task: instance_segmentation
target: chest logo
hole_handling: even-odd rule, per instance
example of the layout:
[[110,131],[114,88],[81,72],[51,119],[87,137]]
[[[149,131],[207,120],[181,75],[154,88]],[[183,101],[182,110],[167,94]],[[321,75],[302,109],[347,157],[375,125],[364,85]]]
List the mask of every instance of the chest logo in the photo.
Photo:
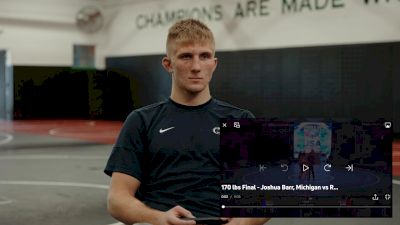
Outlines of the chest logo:
[[172,129],[174,129],[174,127],[170,127],[165,129],[160,128],[159,132],[160,134]]
[[220,135],[220,127],[214,127],[212,130],[214,134]]

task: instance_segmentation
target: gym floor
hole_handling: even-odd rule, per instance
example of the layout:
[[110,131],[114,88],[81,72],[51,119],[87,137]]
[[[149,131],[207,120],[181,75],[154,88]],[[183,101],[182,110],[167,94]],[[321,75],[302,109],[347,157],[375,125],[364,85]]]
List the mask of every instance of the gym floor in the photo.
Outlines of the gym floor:
[[[106,206],[106,196],[110,178],[104,174],[103,170],[122,123],[105,121],[67,120],[25,120],[9,122],[0,121],[0,225],[53,225],[57,224],[70,225],[115,225],[120,224],[107,213]],[[268,222],[268,225],[291,224],[338,224],[366,225],[375,224],[400,224],[400,216],[399,211],[400,181],[399,177],[400,145],[397,141],[394,145],[393,157],[394,161],[393,199],[393,218],[284,218],[275,218]]]

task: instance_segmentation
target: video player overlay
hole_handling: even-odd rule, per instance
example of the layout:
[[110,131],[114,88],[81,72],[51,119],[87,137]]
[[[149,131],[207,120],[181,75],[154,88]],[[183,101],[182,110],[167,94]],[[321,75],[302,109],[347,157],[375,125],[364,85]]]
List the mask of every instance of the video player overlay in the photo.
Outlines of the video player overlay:
[[220,136],[221,163],[222,169],[221,192],[221,216],[226,217],[392,217],[392,130],[391,123],[383,120],[373,121],[341,120],[280,120],[258,119],[226,119],[221,121]]

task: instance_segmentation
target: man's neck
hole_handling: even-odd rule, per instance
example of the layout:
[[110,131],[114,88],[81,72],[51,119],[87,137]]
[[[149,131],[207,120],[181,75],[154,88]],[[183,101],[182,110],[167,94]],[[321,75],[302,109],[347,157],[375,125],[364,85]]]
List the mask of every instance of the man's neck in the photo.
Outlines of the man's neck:
[[190,106],[197,106],[205,103],[211,99],[211,96],[209,91],[205,91],[198,93],[190,93],[180,94],[176,92],[172,91],[170,98],[175,102],[183,105]]

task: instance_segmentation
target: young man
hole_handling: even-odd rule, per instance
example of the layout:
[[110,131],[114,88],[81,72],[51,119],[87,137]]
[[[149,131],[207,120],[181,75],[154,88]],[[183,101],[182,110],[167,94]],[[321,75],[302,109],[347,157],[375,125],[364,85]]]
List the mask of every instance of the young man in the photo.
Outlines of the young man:
[[[253,118],[250,112],[212,98],[210,94],[209,85],[214,71],[217,65],[214,40],[212,33],[207,26],[197,20],[189,19],[178,22],[170,28],[167,41],[167,56],[162,59],[162,65],[172,76],[172,87],[170,99],[135,110],[130,114],[126,120],[106,166],[105,173],[112,176],[108,197],[108,210],[113,217],[127,224],[142,222],[158,225],[186,225],[195,224],[194,220],[183,220],[182,217],[190,217],[219,216],[220,209],[218,204],[219,194],[220,169],[219,160],[219,118]],[[229,225],[250,224],[263,224],[267,219],[257,219],[234,218],[229,220]]]

